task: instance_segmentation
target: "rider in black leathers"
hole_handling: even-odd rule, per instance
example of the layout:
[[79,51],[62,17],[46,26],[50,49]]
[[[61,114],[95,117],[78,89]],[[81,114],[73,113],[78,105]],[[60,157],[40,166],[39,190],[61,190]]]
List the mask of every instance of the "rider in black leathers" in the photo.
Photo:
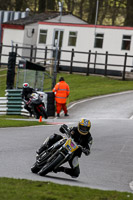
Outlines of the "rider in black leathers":
[[22,94],[22,98],[24,101],[24,108],[29,111],[30,115],[31,116],[32,116],[32,112],[30,107],[28,106],[27,102],[28,102],[30,97],[32,93],[35,93],[35,90],[33,88],[29,87],[29,84],[28,83],[24,83],[23,86]]
[[[59,172],[63,172],[71,176],[72,177],[78,177],[80,173],[79,163],[78,162],[78,158],[81,157],[82,151],[87,157],[90,153],[90,148],[92,144],[93,139],[92,138],[91,134],[89,131],[91,126],[91,122],[89,120],[85,119],[81,119],[79,122],[77,127],[74,127],[70,129],[71,135],[75,142],[83,147],[83,149],[80,148],[75,151],[74,155],[70,161],[69,160],[69,164],[71,168],[63,167],[64,166],[59,167],[55,170],[54,171],[55,173]],[[52,145],[56,142],[63,138],[62,136],[57,134],[53,134],[47,141],[47,142],[43,144],[37,152],[37,153],[41,153],[42,151],[46,149]],[[60,128],[60,132],[65,133],[64,130],[65,129],[69,129],[67,125],[63,124]]]

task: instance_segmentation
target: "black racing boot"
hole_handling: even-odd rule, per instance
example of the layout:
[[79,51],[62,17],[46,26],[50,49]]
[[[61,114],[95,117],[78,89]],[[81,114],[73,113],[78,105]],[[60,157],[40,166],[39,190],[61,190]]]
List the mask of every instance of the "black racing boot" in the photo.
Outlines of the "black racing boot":
[[64,172],[64,167],[60,166],[62,167],[58,167],[58,168],[53,170],[54,173],[60,172]]

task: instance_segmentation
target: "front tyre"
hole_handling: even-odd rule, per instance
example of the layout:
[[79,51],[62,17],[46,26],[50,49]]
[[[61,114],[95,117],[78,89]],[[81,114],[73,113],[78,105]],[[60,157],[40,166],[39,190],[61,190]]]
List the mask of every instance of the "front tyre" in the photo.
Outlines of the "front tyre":
[[37,173],[41,170],[40,169],[35,162],[34,164],[31,168],[31,170],[33,173]]
[[39,172],[38,174],[42,176],[44,176],[48,173],[54,170],[55,167],[63,160],[64,156],[61,154],[60,153],[57,157],[53,158],[54,159],[50,161],[52,162],[47,163]]

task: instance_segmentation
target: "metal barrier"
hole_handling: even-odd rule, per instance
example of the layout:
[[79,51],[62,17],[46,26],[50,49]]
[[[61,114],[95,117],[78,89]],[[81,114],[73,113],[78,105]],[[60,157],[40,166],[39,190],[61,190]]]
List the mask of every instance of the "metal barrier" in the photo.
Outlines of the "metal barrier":
[[22,98],[21,96],[22,90],[20,89],[8,89],[7,91],[6,89],[6,94],[8,102],[7,103],[7,113],[5,114],[10,115],[21,115],[21,111],[23,106],[22,102]]
[[7,97],[0,97],[0,115],[6,114],[7,110],[7,101],[8,103]]

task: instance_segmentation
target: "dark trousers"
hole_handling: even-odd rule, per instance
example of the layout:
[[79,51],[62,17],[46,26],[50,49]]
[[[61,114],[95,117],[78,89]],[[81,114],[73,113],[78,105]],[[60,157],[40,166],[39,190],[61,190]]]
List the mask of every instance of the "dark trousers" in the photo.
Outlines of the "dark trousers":
[[32,113],[31,108],[25,103],[24,107],[31,115]]

